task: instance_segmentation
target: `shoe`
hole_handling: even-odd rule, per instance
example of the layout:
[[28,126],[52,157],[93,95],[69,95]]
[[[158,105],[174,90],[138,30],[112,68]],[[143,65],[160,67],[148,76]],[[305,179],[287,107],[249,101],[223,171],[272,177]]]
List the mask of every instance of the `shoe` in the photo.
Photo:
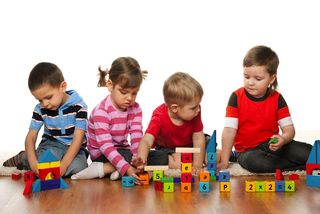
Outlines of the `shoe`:
[[25,151],[22,151],[20,152],[16,155],[10,158],[3,163],[3,166],[8,167],[16,167],[22,165],[23,165],[23,160],[25,153]]
[[234,151],[231,151],[231,154],[229,160],[231,162],[237,162],[237,155],[236,151],[232,150]]
[[112,180],[112,181],[120,179],[121,177],[120,173],[117,171],[113,171],[115,172],[112,172],[110,176],[110,180]]

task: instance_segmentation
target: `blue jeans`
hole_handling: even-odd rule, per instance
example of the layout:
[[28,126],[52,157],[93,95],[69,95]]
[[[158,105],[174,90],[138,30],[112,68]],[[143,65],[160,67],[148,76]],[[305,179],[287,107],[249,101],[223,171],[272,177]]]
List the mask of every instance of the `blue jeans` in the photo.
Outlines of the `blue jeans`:
[[[38,147],[36,150],[37,159],[41,156],[42,152],[43,154],[46,150],[50,150],[52,153],[57,159],[62,160],[63,157],[66,153],[69,147],[69,146],[56,141],[48,140],[42,140]],[[85,148],[81,147],[78,153],[75,157],[74,159],[68,167],[63,177],[69,177],[74,174],[79,172],[84,169],[88,167],[87,160],[88,154]],[[30,168],[27,158],[28,157],[25,157],[23,162],[26,167]]]
[[312,148],[312,145],[296,141],[293,141],[285,145],[279,150],[274,152],[269,149],[268,141],[262,143],[258,146],[254,148],[248,150],[244,152],[238,153],[238,163],[244,168],[251,172],[260,173],[275,173],[276,169],[280,169],[284,171],[297,170],[304,170],[306,167],[306,163],[310,152]]

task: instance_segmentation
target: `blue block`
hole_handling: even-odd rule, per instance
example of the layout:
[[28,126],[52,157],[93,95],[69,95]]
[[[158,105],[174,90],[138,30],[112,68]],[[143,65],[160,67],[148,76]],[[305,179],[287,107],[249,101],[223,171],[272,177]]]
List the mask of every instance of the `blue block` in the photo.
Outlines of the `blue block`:
[[202,192],[209,192],[210,190],[210,183],[208,182],[199,182],[199,191]]
[[215,153],[216,151],[216,130],[214,130],[212,135],[211,136],[210,140],[206,148],[206,152],[208,153],[210,152]]
[[311,163],[316,164],[320,163],[320,140],[316,140],[313,146],[308,158],[307,163]]
[[41,181],[41,190],[44,191],[44,190],[59,189],[60,187],[60,179],[55,179],[51,180]]
[[134,187],[134,177],[130,176],[123,176],[122,179],[122,186],[125,187]]
[[221,170],[219,173],[219,182],[229,182],[230,180],[230,172],[228,171]]
[[285,181],[276,181],[275,186],[276,184],[276,192],[285,192]]
[[320,176],[314,175],[306,175],[306,185],[312,187],[319,187],[320,189]]
[[181,182],[181,178],[177,177],[174,177],[174,183],[180,183]]
[[34,183],[32,187],[32,192],[40,192],[41,190],[41,185],[40,185],[41,183],[40,179],[37,179]]
[[216,153],[208,152],[207,154],[207,158],[208,162],[216,162]]
[[208,166],[207,167],[208,171],[216,170],[216,162],[208,162]]
[[67,183],[61,178],[60,179],[60,188],[64,189],[68,189],[69,187]]

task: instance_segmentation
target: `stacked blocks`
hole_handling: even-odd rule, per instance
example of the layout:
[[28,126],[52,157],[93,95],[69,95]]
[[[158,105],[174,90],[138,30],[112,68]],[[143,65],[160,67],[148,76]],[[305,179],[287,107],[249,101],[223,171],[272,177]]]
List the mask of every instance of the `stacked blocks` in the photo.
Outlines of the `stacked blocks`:
[[320,187],[320,176],[318,173],[314,173],[317,171],[315,170],[320,170],[320,140],[316,140],[309,155],[306,165],[306,185],[312,187]]
[[165,177],[161,178],[161,182],[163,183],[162,189],[163,187],[163,192],[174,192],[174,179],[171,177]]
[[216,130],[214,130],[209,142],[209,143],[206,148],[207,157],[207,161],[208,163],[207,168],[210,174],[210,181],[216,181],[216,144]]
[[210,190],[210,175],[209,171],[202,171],[204,172],[200,172],[199,179],[199,191],[202,192],[209,192]]
[[223,170],[222,169],[219,173],[219,177],[218,177],[220,189],[220,192],[230,192],[230,175],[229,171]]

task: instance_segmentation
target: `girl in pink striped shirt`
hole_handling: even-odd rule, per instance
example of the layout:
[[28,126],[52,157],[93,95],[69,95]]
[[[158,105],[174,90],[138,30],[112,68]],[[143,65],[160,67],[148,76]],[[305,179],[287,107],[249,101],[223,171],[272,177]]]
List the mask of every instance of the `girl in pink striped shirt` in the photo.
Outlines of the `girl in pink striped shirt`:
[[[130,57],[120,57],[112,63],[110,70],[102,70],[99,66],[100,78],[98,84],[99,87],[107,87],[110,93],[107,97],[98,104],[93,110],[90,116],[88,124],[88,143],[87,147],[90,153],[91,158],[93,162],[89,167],[72,176],[71,179],[84,179],[101,178],[110,173],[110,180],[117,180],[123,175],[133,176],[138,180],[137,171],[134,167],[130,165],[132,157],[136,157],[138,145],[142,137],[142,111],[138,103],[135,102],[138,91],[143,80],[147,73],[146,71],[142,71],[137,61]],[[126,140],[130,134],[130,143]]]

